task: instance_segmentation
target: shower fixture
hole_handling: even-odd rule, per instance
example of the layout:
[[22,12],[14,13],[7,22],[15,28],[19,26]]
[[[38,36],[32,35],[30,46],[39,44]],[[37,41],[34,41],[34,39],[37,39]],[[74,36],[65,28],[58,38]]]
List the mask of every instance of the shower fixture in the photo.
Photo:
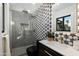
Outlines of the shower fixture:
[[36,17],[36,15],[32,13],[29,12],[30,10],[25,11],[27,10],[23,10],[24,13],[28,14],[32,17],[34,17],[32,18]]
[[23,10],[24,13],[28,13],[28,11]]
[[21,22],[22,27],[23,25],[28,26],[30,24],[22,23]]

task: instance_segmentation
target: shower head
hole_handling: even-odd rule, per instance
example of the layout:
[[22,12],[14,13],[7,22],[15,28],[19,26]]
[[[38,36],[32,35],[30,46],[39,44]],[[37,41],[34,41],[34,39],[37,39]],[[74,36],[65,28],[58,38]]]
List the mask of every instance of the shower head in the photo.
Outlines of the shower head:
[[24,10],[23,11],[24,13],[28,13],[28,11]]
[[30,14],[30,10],[25,11],[27,10],[23,10],[24,13],[28,14],[32,17],[34,18],[36,15],[35,15],[31,13]]
[[22,23],[20,24],[23,25],[28,25],[30,24]]

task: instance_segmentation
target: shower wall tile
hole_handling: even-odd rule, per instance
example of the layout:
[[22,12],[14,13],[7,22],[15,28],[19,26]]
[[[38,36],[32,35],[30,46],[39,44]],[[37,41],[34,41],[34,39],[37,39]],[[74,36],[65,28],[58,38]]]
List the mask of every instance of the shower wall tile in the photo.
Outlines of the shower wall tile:
[[[12,20],[15,24],[10,27],[10,41],[11,43],[10,44],[11,48],[15,48],[19,47],[26,46],[30,45],[34,43],[34,39],[33,34],[32,32],[34,31],[23,31],[22,28],[21,23],[28,24],[29,20],[30,21],[29,17],[31,17],[29,15],[24,13],[25,12],[13,11],[12,12]],[[23,36],[19,39],[17,39],[18,36],[22,36],[21,35]],[[21,33],[23,34],[19,34],[20,33]],[[30,23],[29,24],[30,26]],[[25,33],[23,33],[23,32],[24,32]]]
[[48,39],[47,38],[46,33],[49,31],[51,31],[51,17],[52,19],[51,15],[52,7],[52,3],[42,3],[44,4],[40,5],[40,7],[34,12],[36,16],[37,17],[33,18],[33,24],[32,25],[34,30],[35,28],[35,32],[33,33],[35,38],[36,38],[36,40]]

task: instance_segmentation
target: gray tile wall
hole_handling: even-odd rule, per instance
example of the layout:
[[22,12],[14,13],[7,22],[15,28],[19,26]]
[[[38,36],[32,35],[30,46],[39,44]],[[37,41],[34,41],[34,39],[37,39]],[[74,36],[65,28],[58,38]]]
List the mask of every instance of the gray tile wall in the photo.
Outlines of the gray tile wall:
[[[31,15],[27,14],[22,13],[24,12],[12,11],[12,21],[15,23],[12,27],[11,29],[10,27],[11,33],[10,32],[11,36],[10,38],[11,40],[10,39],[11,43],[10,42],[11,46],[10,44],[11,48],[15,48],[25,46],[27,46],[34,43],[33,31],[27,31],[27,30],[22,33],[23,36],[19,39],[16,38],[21,35],[18,33],[23,31],[22,30],[20,26],[19,28],[20,24],[20,23],[24,23],[27,24],[30,20],[31,22],[30,17],[30,16]],[[30,23],[29,24],[30,26]]]

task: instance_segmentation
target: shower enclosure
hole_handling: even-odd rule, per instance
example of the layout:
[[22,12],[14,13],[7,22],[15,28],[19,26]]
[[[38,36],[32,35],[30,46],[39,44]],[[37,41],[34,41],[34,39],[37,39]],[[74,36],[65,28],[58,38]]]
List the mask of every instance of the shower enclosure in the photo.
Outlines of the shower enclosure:
[[33,37],[34,30],[32,24],[32,20],[33,18],[31,14],[30,14],[26,11],[20,11],[22,12],[18,11],[11,10],[10,13],[11,11],[11,17],[12,15],[11,19],[12,19],[10,22],[10,45],[11,49],[10,47],[12,55],[21,55],[26,53],[26,48],[32,45],[33,45],[33,44],[35,40],[34,35]]

